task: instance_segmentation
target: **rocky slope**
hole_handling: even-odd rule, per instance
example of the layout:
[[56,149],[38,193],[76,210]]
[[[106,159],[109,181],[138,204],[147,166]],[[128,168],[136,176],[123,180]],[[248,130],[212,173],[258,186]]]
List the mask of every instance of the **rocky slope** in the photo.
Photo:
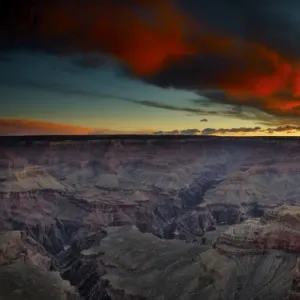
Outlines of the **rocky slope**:
[[50,271],[52,258],[42,246],[24,232],[15,231],[0,232],[0,288],[1,292],[0,299],[7,300],[21,299],[24,300],[43,299],[74,300],[80,300],[80,296],[77,292],[76,288],[72,287],[69,282],[62,279],[59,273]]
[[[246,155],[235,148],[236,157],[231,157],[232,151],[224,146],[217,151],[213,150],[214,145],[193,142],[185,144],[179,142],[172,145],[141,143],[126,141],[125,145],[116,144],[109,141],[101,141],[97,143],[58,143],[36,144],[29,148],[22,145],[3,149],[1,169],[2,179],[0,183],[0,197],[3,204],[1,208],[4,217],[2,221],[8,220],[7,224],[1,224],[5,229],[12,222],[28,224],[37,224],[42,217],[44,224],[50,225],[57,216],[64,221],[77,220],[87,225],[96,224],[106,226],[130,224],[135,224],[143,231],[151,232],[160,236],[173,235],[176,228],[170,234],[170,224],[177,223],[177,219],[181,218],[181,222],[190,222],[189,218],[196,205],[200,203],[207,190],[224,178],[231,169],[237,168]],[[210,215],[215,212],[210,210],[207,215],[208,219],[204,222],[209,226],[218,221],[218,216],[212,219]],[[198,232],[204,231],[199,222]]]
[[[30,147],[21,143],[16,145],[0,149],[2,159],[0,165],[1,180],[0,184],[1,214],[17,222],[31,223],[35,224],[41,218],[48,223],[57,216],[63,220],[76,219],[83,223],[107,226],[129,224],[135,224],[143,231],[151,232],[160,236],[174,236],[179,222],[188,228],[192,222],[195,232],[202,232],[204,228],[226,223],[233,224],[251,212],[253,202],[257,201],[261,208],[285,201],[296,202],[298,178],[295,161],[288,178],[281,168],[277,173],[270,169],[268,162],[270,155],[275,155],[274,146],[264,141],[204,140],[177,141],[151,140],[147,141],[129,140],[115,141],[107,140],[33,143]],[[199,215],[199,209],[195,207],[202,202],[207,203],[207,211],[205,219],[202,212],[201,222],[195,222],[195,215]],[[290,195],[282,195],[284,179],[294,186]],[[261,170],[251,169],[250,164]],[[281,164],[279,156],[276,163]],[[296,146],[290,144],[288,149]],[[34,211],[34,216],[28,213]],[[260,147],[262,152],[257,152]]]
[[[0,174],[0,231],[6,232],[23,231],[27,242],[14,243],[12,247],[20,250],[10,256],[2,256],[3,267],[21,263],[18,255],[25,249],[39,247],[34,259],[23,260],[22,265],[42,269],[46,276],[57,276],[58,272],[75,287],[85,300],[166,299],[254,300],[263,299],[282,300],[289,295],[296,297],[294,293],[297,277],[294,273],[299,246],[298,239],[298,214],[289,206],[279,206],[284,203],[298,205],[299,181],[295,148],[295,142],[284,145],[275,145],[261,140],[245,141],[207,139],[191,140],[181,141],[152,140],[148,141],[127,140],[115,141],[107,140],[84,142],[34,142],[30,147],[21,143],[1,149]],[[252,218],[264,216],[254,222]]]
[[[218,237],[213,246],[196,243],[186,243],[174,240],[163,240],[149,233],[143,233],[135,226],[130,225],[109,227],[101,229],[80,228],[69,242],[69,246],[54,255],[49,254],[45,248],[24,233],[16,232],[10,232],[2,235],[3,246],[2,251],[2,266],[7,275],[7,265],[16,264],[18,266],[30,265],[26,272],[35,272],[31,265],[37,265],[48,275],[47,283],[58,271],[62,278],[74,285],[83,299],[95,300],[136,299],[182,299],[241,300],[268,299],[272,300],[295,299],[299,299],[297,292],[298,277],[294,271],[297,267],[298,248],[291,248],[299,236],[299,232],[294,224],[287,224],[285,217],[283,222],[281,215],[288,215],[291,207],[283,207],[268,212],[266,218],[232,226]],[[263,248],[258,250],[256,241],[265,240]],[[79,297],[73,289],[71,295],[67,292],[68,297]],[[36,282],[45,291],[48,287],[41,282]],[[57,272],[48,272],[49,268]],[[19,268],[13,271],[22,272]],[[269,219],[270,214],[274,219]],[[287,243],[281,243],[284,239]]]
[[[232,226],[218,237],[213,246],[162,240],[150,234],[143,234],[135,227],[130,226],[116,227],[109,227],[100,238],[98,234],[90,235],[88,242],[84,238],[59,255],[62,276],[69,279],[73,284],[78,286],[87,299],[95,299],[96,295],[103,295],[103,299],[197,299],[201,298],[210,299],[279,299],[299,299],[297,284],[299,280],[294,271],[297,266],[297,257],[299,253],[300,232],[295,223],[288,223],[288,216],[296,213],[291,208],[286,206],[270,211],[263,219]],[[95,287],[85,289],[92,276]],[[271,222],[269,215],[274,216]]]
[[178,299],[247,300],[262,299],[283,300],[292,295],[295,283],[294,271],[297,260],[297,253],[291,253],[288,248],[280,249],[280,245],[266,244],[264,251],[258,252],[253,244],[253,239],[249,238],[248,243],[240,243],[238,234],[226,240],[229,234],[223,234],[217,240],[214,248],[196,243],[184,243],[176,240],[170,241],[162,240],[149,233],[142,233],[134,226],[123,226],[121,227],[109,227],[100,237],[96,234],[90,235],[88,239],[83,238],[57,257],[60,262],[62,277],[78,287],[82,295],[87,299],[104,299]]

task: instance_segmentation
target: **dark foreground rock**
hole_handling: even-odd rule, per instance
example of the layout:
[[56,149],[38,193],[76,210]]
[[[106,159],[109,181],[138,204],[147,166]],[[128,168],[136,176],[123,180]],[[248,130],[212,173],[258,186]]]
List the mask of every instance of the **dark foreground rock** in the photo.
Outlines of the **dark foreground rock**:
[[[81,294],[87,299],[109,299],[113,300],[134,299],[164,299],[168,300],[177,299],[194,300],[198,299],[219,300],[282,300],[289,296],[292,285],[297,255],[271,249],[266,253],[260,253],[246,252],[242,255],[238,253],[239,248],[235,245],[236,252],[226,252],[198,244],[162,240],[149,233],[142,233],[134,226],[108,228],[107,235],[96,238],[97,234],[90,238],[89,247],[86,243],[79,248],[74,246],[59,255],[62,277],[78,287]],[[93,238],[97,241],[92,243]]]
[[60,300],[80,300],[80,297],[75,287],[72,287],[69,282],[62,279],[59,272],[50,271],[52,258],[42,246],[30,238],[26,236],[24,232],[14,231],[0,232],[0,300]]

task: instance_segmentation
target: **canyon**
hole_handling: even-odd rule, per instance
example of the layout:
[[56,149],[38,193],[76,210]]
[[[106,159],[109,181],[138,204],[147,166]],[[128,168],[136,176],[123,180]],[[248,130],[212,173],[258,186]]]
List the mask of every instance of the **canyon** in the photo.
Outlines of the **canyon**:
[[6,141],[0,150],[0,282],[1,300],[20,299],[67,299],[102,300],[150,299],[267,300],[300,299],[300,264],[298,258],[300,250],[300,202],[298,198],[300,191],[300,166],[299,141],[293,140],[257,139],[202,137],[171,138],[104,138],[84,140],[53,139],[44,137],[40,139]]

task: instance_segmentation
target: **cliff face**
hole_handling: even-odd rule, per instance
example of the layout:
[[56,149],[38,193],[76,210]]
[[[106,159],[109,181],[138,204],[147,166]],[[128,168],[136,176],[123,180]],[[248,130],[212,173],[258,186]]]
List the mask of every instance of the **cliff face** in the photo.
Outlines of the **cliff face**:
[[222,250],[227,249],[229,254],[232,248],[233,253],[238,249],[237,252],[243,253],[248,251],[252,252],[263,253],[269,250],[279,250],[296,253],[300,253],[300,229],[300,219],[295,216],[295,207],[285,206],[266,211],[265,216],[260,220],[244,222],[243,224],[238,224],[233,226],[219,236],[215,244],[215,247]]
[[52,258],[42,246],[30,237],[27,236],[25,232],[15,231],[9,231],[5,232],[0,232],[0,284],[1,296],[8,300],[19,299],[26,300],[41,299],[50,300],[54,299],[65,300],[79,300],[80,298],[75,288],[70,286],[68,282],[62,280],[59,273],[49,271],[51,264]]
[[[45,274],[46,279],[59,274],[76,287],[81,296],[86,300],[146,300],[150,299],[221,300],[282,300],[289,294],[296,296],[298,275],[294,277],[294,283],[292,287],[296,257],[299,252],[299,217],[288,207],[269,210],[260,221],[245,221],[245,217],[261,215],[266,208],[280,203],[284,198],[272,183],[271,176],[281,176],[274,168],[266,170],[264,157],[260,161],[262,166],[259,172],[250,174],[249,167],[239,170],[253,149],[241,145],[237,147],[228,144],[216,146],[207,141],[201,144],[193,143],[138,143],[134,141],[122,143],[112,143],[108,141],[99,143],[75,143],[35,145],[31,147],[11,147],[0,162],[0,226],[3,231],[25,231],[26,239],[18,238],[5,242],[5,251],[0,252],[1,262],[6,274],[15,268],[22,273],[24,265],[35,274]],[[212,249],[208,237],[217,238]],[[60,288],[65,284],[61,279],[55,284]],[[234,225],[218,237],[229,225]]]
[[[65,206],[69,205],[72,212],[75,204],[86,210],[98,210],[98,217],[92,216],[104,225],[109,226],[119,222],[129,224],[130,218],[134,224],[136,211],[155,221],[148,221],[148,225],[137,222],[141,227],[151,227],[146,229],[155,233],[157,227],[164,227],[163,222],[167,222],[181,215],[187,210],[191,210],[202,201],[203,193],[240,163],[247,154],[240,153],[238,149],[232,150],[229,157],[227,147],[220,147],[220,151],[216,152],[210,142],[197,144],[193,142],[182,143],[176,142],[163,144],[159,141],[153,143],[134,141],[126,141],[122,143],[115,143],[109,140],[95,143],[82,142],[37,144],[30,147],[18,146],[0,150],[3,160],[0,169],[3,179],[0,183],[0,197],[14,199],[14,212],[21,205],[22,209],[39,210],[38,206],[48,206],[49,210],[57,212],[59,216],[66,211]],[[106,210],[105,206],[110,206],[119,212],[115,218],[114,211]],[[82,217],[78,212],[74,218]],[[158,225],[150,226],[156,221]],[[50,204],[58,208],[50,207]]]
[[[111,227],[107,229],[106,233],[100,237],[96,234],[90,236],[90,242],[86,244],[86,238],[82,238],[77,247],[73,244],[69,250],[61,253],[58,258],[61,263],[61,271],[62,277],[69,280],[73,284],[77,286],[81,294],[86,299],[138,300],[159,299],[177,299],[184,296],[188,299],[194,299],[206,285],[210,285],[215,279],[215,275],[200,264],[199,254],[209,248],[200,245],[186,244],[179,241],[164,241],[149,233],[141,233],[136,227],[127,226],[123,227]],[[199,279],[202,275],[203,282]]]
[[60,268],[62,277],[78,287],[81,294],[87,299],[135,299],[165,299],[172,300],[181,298],[191,300],[203,299],[216,300],[255,300],[283,300],[291,290],[296,259],[294,254],[273,250],[266,254],[246,252],[242,255],[235,255],[235,253],[220,253],[219,249],[215,249],[197,244],[187,244],[180,241],[168,241],[162,240],[148,233],[141,233],[136,227],[126,226],[107,228],[106,233],[100,237],[96,234],[90,236],[88,243],[84,237],[76,246],[72,245],[69,249],[59,254]]
[[[266,211],[265,216],[260,220],[245,223],[233,226],[225,232],[221,234],[215,242],[214,247],[221,253],[232,257],[252,255],[262,255],[267,256],[279,250],[289,253],[293,253],[296,257],[300,252],[300,226],[299,209],[295,207],[283,206],[281,207]],[[299,256],[298,258],[293,271],[292,270],[293,277],[291,282],[291,286],[287,294],[290,300],[296,300],[300,299],[300,269]]]
[[[167,299],[171,300],[183,298],[189,300],[196,300],[200,298],[212,300],[226,300],[230,299],[241,300],[283,300],[288,294],[293,295],[296,288],[295,278],[293,279],[296,258],[294,254],[270,249],[266,252],[255,253],[253,245],[254,238],[248,234],[248,243],[242,242],[238,235],[242,231],[237,227],[251,227],[260,234],[265,232],[263,228],[267,224],[241,224],[233,227],[217,239],[216,249],[196,243],[185,243],[181,241],[166,241],[148,233],[142,233],[134,226],[109,227],[105,229],[82,228],[73,233],[71,224],[62,224],[56,223],[56,231],[42,231],[37,235],[38,230],[34,232],[41,241],[50,240],[44,247],[28,236],[18,233],[3,243],[7,249],[18,249],[23,245],[27,250],[33,248],[37,254],[28,256],[28,260],[18,260],[19,263],[34,265],[38,264],[48,274],[47,268],[54,269],[60,273],[63,279],[68,281],[76,287],[81,296],[86,300],[120,300],[129,299],[134,300]],[[9,250],[6,259],[11,264],[18,255],[11,256],[14,252]],[[53,246],[56,242],[60,246],[57,252],[53,251]],[[42,264],[41,259],[33,258],[43,256],[46,263]],[[234,236],[229,234],[234,227]],[[68,236],[72,236],[65,245]],[[238,250],[244,255],[238,255]]]
[[294,275],[291,289],[289,292],[289,300],[299,300],[300,298],[300,258],[298,257],[294,272]]
[[[103,140],[82,142],[78,141],[34,143],[29,147],[22,145],[0,149],[2,159],[0,163],[0,199],[3,204],[0,208],[0,226],[4,229],[10,228],[10,224],[46,224],[50,226],[55,218],[69,222],[75,221],[86,226],[116,226],[134,224],[143,232],[150,232],[165,238],[176,237],[190,241],[217,225],[240,223],[253,200],[259,198],[262,204],[267,202],[256,189],[254,184],[248,184],[249,176],[269,176],[273,171],[260,166],[265,172],[255,174],[249,173],[247,168],[243,171],[256,145],[232,144],[228,141],[220,142],[211,140],[195,141],[136,141],[132,140],[118,141]],[[236,197],[243,198],[243,203],[235,201]],[[199,209],[198,204],[204,204],[205,208]],[[258,160],[264,162],[266,156]]]

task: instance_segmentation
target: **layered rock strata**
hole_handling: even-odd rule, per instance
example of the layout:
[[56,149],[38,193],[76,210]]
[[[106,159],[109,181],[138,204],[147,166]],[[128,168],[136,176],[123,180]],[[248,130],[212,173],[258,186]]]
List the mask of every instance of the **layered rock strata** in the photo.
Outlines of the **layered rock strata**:
[[30,237],[27,236],[25,232],[15,231],[8,231],[4,232],[0,232],[0,281],[1,299],[12,300],[16,299],[29,300],[38,300],[42,299],[47,300],[81,300],[75,288],[70,285],[68,281],[62,280],[58,272],[50,271],[52,258],[42,246]]

